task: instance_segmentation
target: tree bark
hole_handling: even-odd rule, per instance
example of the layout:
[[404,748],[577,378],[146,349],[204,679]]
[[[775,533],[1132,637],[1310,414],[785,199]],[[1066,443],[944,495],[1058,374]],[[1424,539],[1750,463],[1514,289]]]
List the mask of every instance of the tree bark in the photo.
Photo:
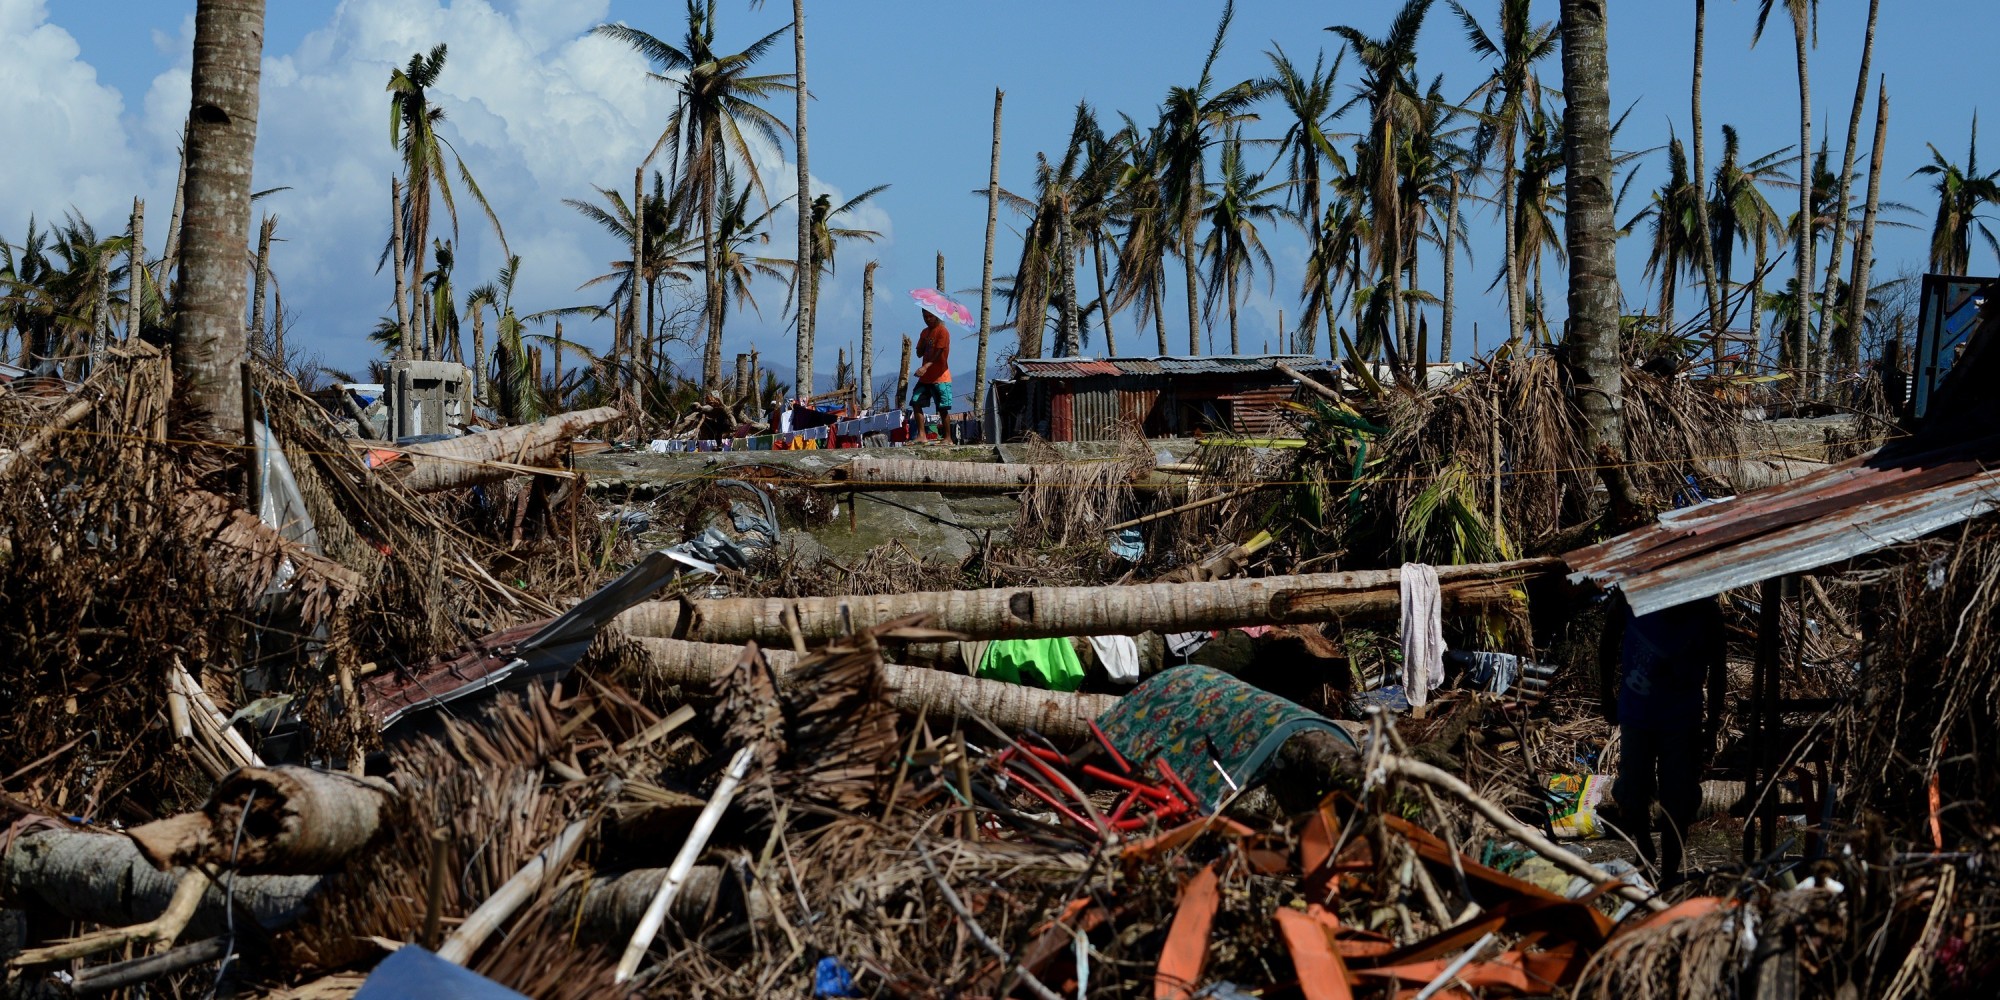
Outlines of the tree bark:
[[1164,303],[1165,283],[1163,273],[1157,271],[1154,276],[1153,315],[1159,355],[1164,357],[1170,354],[1164,315]]
[[895,395],[895,406],[899,409],[903,409],[908,399],[912,346],[911,338],[905,334],[902,339],[902,349]]
[[1872,261],[1874,234],[1880,203],[1880,182],[1886,148],[1886,129],[1889,113],[1885,76],[1878,83],[1878,101],[1864,216],[1857,242],[1847,319],[1851,336],[1850,345],[1858,357],[1848,359],[1850,366],[1858,367],[1859,334],[1865,313]]
[[1564,145],[1568,209],[1564,221],[1569,255],[1568,318],[1563,351],[1582,418],[1585,443],[1611,496],[1614,524],[1635,521],[1638,507],[1624,465],[1626,450],[1622,421],[1622,363],[1619,324],[1619,290],[1616,262],[1613,173],[1606,29],[1607,0],[1563,0],[1560,6],[1564,92],[1568,100],[1564,116]]
[[936,290],[948,297],[949,293],[946,286],[945,255],[939,251],[936,256]]
[[622,415],[616,407],[601,407],[556,415],[535,423],[398,449],[407,456],[400,484],[412,492],[436,492],[507,479],[520,473],[520,466],[552,467],[559,461],[569,440],[588,429],[613,422]]
[[863,267],[862,337],[859,364],[861,388],[860,393],[860,407],[865,410],[873,407],[874,352],[873,334],[874,304],[874,274],[879,265],[878,261],[870,260]]
[[[806,642],[826,641],[848,631],[840,609],[845,606],[853,623],[883,622],[915,614],[929,614],[932,626],[980,639],[1118,635],[1279,624],[1316,624],[1349,617],[1394,615],[1400,610],[1400,570],[1377,570],[1209,582],[1090,587],[1016,588],[785,600],[748,598],[695,601],[685,609],[680,602],[644,602],[621,615],[617,621],[633,635],[657,638],[676,637],[711,643],[740,643],[754,639],[767,648],[790,644],[790,632],[782,617],[787,608],[794,609]],[[1560,560],[1542,559],[1438,568],[1447,606],[1488,606],[1514,600],[1511,593],[1523,576],[1560,571]]]
[[[155,919],[165,910],[186,870],[160,871],[145,859],[134,842],[122,835],[61,830],[41,830],[13,838],[5,844],[4,863],[0,863],[0,884],[10,900],[34,899],[64,918],[112,926],[125,926]],[[283,926],[303,915],[305,903],[320,881],[318,875],[225,876],[207,889],[183,935],[195,937],[227,932],[225,898],[232,896],[239,913],[250,913],[266,930]]]
[[191,119],[184,119],[183,141],[181,145],[174,198],[158,281],[162,290],[176,286],[186,192],[188,136],[191,130]]
[[1451,363],[1455,309],[1456,241],[1459,225],[1460,186],[1457,172],[1450,176],[1446,230],[1444,242],[1444,280],[1439,352],[1438,359],[1441,364]]
[[1703,120],[1703,89],[1705,53],[1705,0],[1695,0],[1695,32],[1693,78],[1691,98],[1693,134],[1692,139],[1692,165],[1698,238],[1697,248],[1703,273],[1711,335],[1710,339],[1714,374],[1720,375],[1725,346],[1726,311],[1720,278],[1717,269],[1712,231],[1710,225],[1706,192],[1705,131]]
[[1065,215],[1061,222],[1057,251],[1060,258],[1060,284],[1058,332],[1055,357],[1075,357],[1079,352],[1079,318],[1076,285],[1076,249],[1074,227],[1069,217]]
[[[266,215],[259,229],[251,307],[250,335],[253,339],[253,345],[261,347],[267,342],[268,334],[266,307],[267,292],[270,276],[269,262],[271,241],[276,222],[276,216]],[[276,363],[282,364],[282,357],[274,353],[272,359]]]
[[1098,307],[1104,334],[1103,357],[1116,357],[1115,336],[1111,320],[1110,301],[1107,294],[1107,273],[1104,259],[1102,235],[1092,234],[1092,248],[1098,296]]
[[[703,356],[702,385],[706,388],[714,387],[721,377],[723,276],[719,272],[718,251],[714,241],[713,230],[717,205],[717,186],[712,166],[711,175],[705,185],[702,227],[703,260],[706,289],[705,305],[706,337]],[[711,121],[705,128],[703,155],[718,161],[723,154],[720,148],[719,127]],[[808,370],[800,390],[801,397],[813,394]],[[801,211],[810,214],[810,206],[800,206]]]
[[623,352],[623,366],[617,365],[614,357],[614,368],[619,371],[620,402],[629,413],[636,414],[635,393],[641,373],[638,361],[640,354],[639,346],[645,333],[641,324],[643,276],[646,272],[647,250],[644,205],[644,165],[635,169],[634,190],[632,209],[635,223],[633,227],[633,261],[629,292],[627,330]]
[[1199,319],[1197,300],[1198,280],[1195,257],[1196,211],[1201,197],[1194,165],[1189,166],[1187,203],[1181,225],[1181,247],[1183,257],[1190,357],[1201,355]]
[[126,336],[128,340],[137,339],[142,333],[145,278],[144,221],[145,204],[143,198],[135,198],[129,224],[128,279],[126,314]]
[[236,443],[243,433],[239,370],[245,355],[244,325],[246,285],[242,255],[249,239],[251,179],[256,135],[264,12],[264,0],[200,0],[196,5],[184,227],[188,234],[176,298],[177,318],[173,355],[176,380],[184,387],[190,415],[180,437]]
[[392,216],[391,247],[395,305],[398,333],[398,341],[395,356],[398,360],[409,360],[412,355],[413,334],[408,300],[406,296],[404,226],[404,218],[400,179],[391,176]]
[[483,316],[485,309],[484,303],[473,306],[473,338],[474,355],[471,369],[472,395],[475,402],[485,397],[485,384],[486,362]]
[[1811,0],[1786,0],[1792,16],[1799,95],[1800,175],[1794,291],[1796,299],[1791,337],[1792,342],[1791,363],[1804,377],[1817,381],[1815,377],[1803,371],[1811,364],[1810,327],[1814,245],[1811,204],[1813,159],[1811,141],[1812,126],[1808,61],[1808,15],[1800,6]]
[[[1753,265],[1754,271],[1751,291],[1750,330],[1751,351],[1756,352],[1762,348],[1764,286],[1763,281],[1768,261],[1768,233],[1762,219],[1758,221],[1756,228]],[[1781,349],[1776,353],[1781,357],[1786,352]],[[1783,334],[1779,332],[1778,337],[1782,340]]]
[[1514,128],[1509,126],[1505,141],[1500,207],[1503,217],[1503,237],[1505,241],[1505,271],[1509,332],[1505,342],[1510,356],[1518,352],[1525,323],[1525,282],[1519,258],[1516,209]]
[[[1056,692],[958,674],[892,664],[881,665],[883,680],[893,689],[892,702],[905,715],[919,714],[940,722],[978,717],[1012,733],[1031,729],[1052,739],[1070,741],[1090,738],[1089,723],[1118,702],[1117,695]],[[637,668],[647,682],[708,689],[719,676],[734,668],[742,652],[738,646],[660,638],[643,637],[636,639],[645,654]],[[797,656],[781,646],[763,650],[782,687],[797,663]]]
[[1227,314],[1229,327],[1230,354],[1241,355],[1239,338],[1236,276],[1233,269],[1226,269],[1225,274],[1225,291],[1227,298]]
[[[1819,309],[1821,331],[1828,331],[1827,316],[1841,271],[1849,202],[1861,119],[1864,114],[1880,0],[1870,0],[1864,43],[1837,184],[1830,251]],[[1831,347],[1829,353],[1833,361],[1851,371],[1858,368],[1859,325],[1844,325],[1841,329],[1822,334],[1830,337]],[[1850,296],[1865,301],[1866,288],[1850,287]]]
[[807,55],[804,0],[792,0],[795,70],[795,132],[797,193],[794,204],[798,211],[797,247],[795,261],[801,283],[809,278],[814,286],[812,295],[802,296],[798,308],[798,336],[795,359],[795,368],[803,385],[802,395],[810,395],[815,360],[817,308],[816,298],[817,274],[812,219],[814,202],[810,190],[809,149],[807,126],[809,94],[807,84]]
[[241,873],[322,874],[338,870],[347,859],[367,848],[378,833],[395,790],[384,781],[294,766],[240,768],[218,782],[203,810],[134,827],[129,835],[149,861],[162,870],[199,863],[233,867]]
[[832,470],[833,479],[870,490],[906,490],[960,492],[970,490],[1013,492],[1035,484],[1052,484],[1081,481],[1078,471],[1085,467],[1060,464],[990,463],[937,460],[863,457]]

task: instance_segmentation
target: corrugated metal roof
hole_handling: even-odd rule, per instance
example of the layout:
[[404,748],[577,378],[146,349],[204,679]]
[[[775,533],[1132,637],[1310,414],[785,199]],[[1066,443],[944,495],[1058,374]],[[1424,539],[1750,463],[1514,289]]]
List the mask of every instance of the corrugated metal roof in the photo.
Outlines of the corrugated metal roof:
[[1635,613],[1644,614],[1779,576],[1815,569],[1917,538],[2000,508],[2000,435],[1969,442],[1939,445],[1919,439],[1813,473],[1794,481],[1724,501],[1664,514],[1657,523],[1563,557],[1578,576],[1622,590]]
[[1013,363],[1021,378],[1078,378],[1099,375],[1144,374],[1219,374],[1272,372],[1280,362],[1301,371],[1324,371],[1332,368],[1332,363],[1323,358],[1293,355],[1259,355],[1251,356],[1140,357],[1100,359],[1075,357],[1063,358],[1015,359]]
[[[1563,556],[1575,575],[1622,591],[1635,613],[1641,614],[1716,595],[1736,587],[1827,566],[1911,540],[2000,509],[2000,435],[1991,432],[1999,406],[1989,388],[2000,374],[2000,333],[1972,343],[1938,391],[1952,420],[1929,420],[1916,436],[1896,441],[1871,454],[1723,502],[1672,512],[1651,525]],[[2000,311],[2000,298],[1987,306]]]

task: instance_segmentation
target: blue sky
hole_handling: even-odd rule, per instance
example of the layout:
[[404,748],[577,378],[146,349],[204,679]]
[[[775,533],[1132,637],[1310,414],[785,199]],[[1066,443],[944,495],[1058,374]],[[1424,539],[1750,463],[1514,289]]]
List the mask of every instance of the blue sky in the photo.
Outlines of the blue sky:
[[[373,270],[387,231],[386,182],[394,166],[381,87],[392,65],[441,40],[452,52],[435,100],[451,113],[447,132],[493,201],[524,264],[516,302],[526,312],[601,298],[576,288],[623,252],[560,202],[593,196],[592,185],[623,187],[669,111],[666,85],[645,81],[635,56],[585,32],[598,21],[623,20],[668,38],[681,32],[681,4],[623,0],[271,0],[256,186],[292,186],[258,205],[281,217],[275,262],[293,332],[334,367],[359,368],[371,354],[363,335],[389,307],[390,278]],[[1027,191],[1037,150],[1059,154],[1077,100],[1147,121],[1167,87],[1196,76],[1221,4],[1215,0],[964,3],[808,0],[812,174],[838,196],[891,184],[858,222],[886,234],[880,243],[843,250],[837,277],[823,290],[819,372],[830,374],[836,347],[859,342],[861,264],[878,258],[877,379],[893,377],[897,335],[917,327],[902,291],[930,284],[941,251],[953,291],[977,287],[984,232],[984,186],[994,87],[1007,91],[1002,185]],[[147,197],[150,235],[166,230],[192,31],[192,0],[0,0],[0,131],[31,138],[0,152],[0,234],[17,242],[31,212],[46,218],[73,206],[106,230],[120,229],[132,195]],[[1885,6],[1875,58],[1893,99],[1883,197],[1917,205],[1911,228],[1880,235],[1877,277],[1923,267],[1932,196],[1911,170],[1928,159],[1927,140],[1960,161],[1997,33],[1981,0],[1910,0]],[[1736,125],[1751,156],[1796,143],[1796,80],[1788,27],[1779,21],[1753,50],[1754,2],[1710,3],[1706,110],[1712,163],[1723,123]],[[1692,4],[1614,4],[1611,43],[1613,105],[1637,104],[1619,145],[1644,149],[1688,133]],[[1273,42],[1304,63],[1338,48],[1330,23],[1383,33],[1397,3],[1241,0],[1217,79],[1264,75]],[[1864,0],[1825,0],[1812,65],[1816,146],[1830,122],[1836,156],[1844,137],[1866,7]],[[1476,214],[1469,259],[1460,259],[1459,356],[1468,353],[1475,323],[1488,350],[1505,321],[1503,297],[1483,291],[1499,264],[1497,223]],[[1276,292],[1259,280],[1242,315],[1245,351],[1272,346],[1277,310],[1291,314],[1305,250],[1293,233],[1272,234]],[[1450,10],[1439,0],[1419,42],[1421,74],[1443,74],[1447,94],[1463,95],[1484,75]],[[728,351],[754,346],[783,373],[793,353],[782,319],[783,288],[760,289],[762,312],[732,311]],[[494,273],[502,254],[477,212],[462,204],[459,284],[464,289]],[[732,50],[788,22],[789,4],[773,0],[760,9],[725,1],[719,42]],[[1649,302],[1641,236],[1620,244],[1628,300]],[[780,198],[793,188],[788,149],[759,157],[767,184]],[[1131,313],[1112,317],[1124,353],[1152,350]],[[1018,252],[1017,221],[1003,212],[996,270],[1004,275]],[[1658,154],[1643,160],[1628,216],[1664,171]],[[790,256],[792,214],[779,212],[769,255]],[[970,380],[974,336],[956,340],[953,370]],[[789,41],[764,64],[775,73],[791,69]],[[1433,251],[1420,270],[1433,291],[1442,270]],[[602,344],[609,331],[571,328],[566,335]],[[1559,268],[1548,273],[1554,313],[1561,313]],[[1184,319],[1169,311],[1170,342],[1184,341]],[[1470,0],[1474,15],[1490,21],[1494,0]],[[1979,248],[1972,269],[1991,273],[1996,261]],[[1554,0],[1542,0],[1536,17],[1554,19]],[[1770,191],[1781,211],[1796,195]],[[1272,121],[1249,134],[1278,134]],[[1088,353],[1103,353],[1093,328]]]

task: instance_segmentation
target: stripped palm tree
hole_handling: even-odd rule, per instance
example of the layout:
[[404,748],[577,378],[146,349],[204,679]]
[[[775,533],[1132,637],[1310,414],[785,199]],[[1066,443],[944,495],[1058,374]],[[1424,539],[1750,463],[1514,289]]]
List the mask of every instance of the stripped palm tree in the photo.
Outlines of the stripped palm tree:
[[[1799,100],[1799,150],[1803,153],[1811,151],[1811,112],[1808,50],[1816,40],[1816,16],[1818,0],[1781,0],[1793,28]],[[1811,225],[1795,226],[1795,281],[1791,286],[1800,298],[1794,311],[1790,335],[1786,342],[1785,359],[1794,367],[1804,367],[1809,353],[1807,296],[1812,295],[1814,238]],[[1802,158],[1800,165],[1798,218],[1809,219],[1813,217],[1811,162]],[[1769,18],[1780,0],[1761,0],[1752,41],[1753,47],[1760,38]]]
[[1733,263],[1738,246],[1754,249],[1753,276],[1746,293],[1750,308],[1750,333],[1753,346],[1761,342],[1763,286],[1770,240],[1782,239],[1786,228],[1783,215],[1764,197],[1763,186],[1790,187],[1784,172],[1793,163],[1789,148],[1777,150],[1745,163],[1740,161],[1740,138],[1734,126],[1724,125],[1721,130],[1724,140],[1723,155],[1715,170],[1709,186],[1709,214],[1720,280],[1727,285],[1733,281]]
[[856,210],[890,187],[886,184],[873,187],[834,207],[830,195],[822,194],[815,196],[809,216],[811,239],[809,259],[813,264],[803,275],[804,293],[799,299],[804,303],[797,315],[802,323],[808,316],[815,324],[819,315],[818,305],[823,276],[836,274],[837,256],[840,245],[849,241],[873,243],[883,235],[877,231],[850,227],[843,224]]
[[[417,338],[424,357],[429,358],[442,346],[431,339],[430,303],[423,293],[424,253],[433,219],[433,194],[444,205],[455,241],[459,235],[459,224],[447,165],[454,166],[464,186],[485,213],[505,253],[510,253],[501,223],[459,153],[438,131],[438,125],[446,119],[446,110],[431,103],[430,89],[438,83],[447,58],[447,46],[441,42],[426,53],[414,53],[404,68],[392,69],[386,89],[390,96],[390,142],[398,151],[404,173],[402,213],[403,245],[414,250],[407,263],[411,321],[421,333]],[[385,245],[382,260],[386,260],[390,251]]]
[[758,103],[766,98],[796,91],[789,74],[753,74],[755,63],[789,30],[781,27],[738,52],[726,55],[715,48],[716,22],[714,0],[686,0],[686,31],[679,47],[626,24],[600,24],[592,32],[626,43],[653,64],[652,78],[675,87],[677,104],[647,160],[670,148],[676,166],[675,217],[684,224],[699,224],[703,253],[702,272],[707,276],[702,384],[716,386],[721,377],[724,295],[715,231],[720,209],[721,174],[731,162],[745,170],[746,189],[768,199],[748,141],[753,134],[778,147],[789,132],[785,123]]
[[1074,111],[1071,134],[1062,157],[1052,165],[1045,154],[1037,154],[1036,187],[1032,198],[1002,190],[1001,197],[1008,205],[1028,217],[1021,254],[1007,297],[1021,357],[1041,357],[1048,312],[1052,304],[1057,309],[1055,356],[1073,356],[1078,350],[1081,334],[1075,278],[1080,217],[1102,211],[1114,192],[1124,161],[1100,152],[1110,145],[1088,104],[1080,102]]
[[[1196,259],[1199,219],[1207,187],[1205,172],[1209,145],[1229,128],[1258,118],[1249,110],[1266,91],[1261,81],[1249,80],[1218,88],[1213,76],[1213,66],[1221,51],[1233,16],[1234,0],[1227,0],[1196,84],[1170,88],[1160,110],[1163,173],[1161,179],[1162,199],[1173,221],[1183,263],[1190,353],[1200,354],[1197,263]],[[1412,0],[1426,4],[1431,0]]]
[[1977,118],[1974,114],[1966,162],[1962,165],[1950,163],[1934,145],[1928,144],[1932,162],[1918,168],[1910,175],[1933,177],[1937,201],[1930,243],[1929,266],[1933,273],[1961,275],[1968,273],[1973,233],[1979,234],[1996,255],[2000,258],[2000,241],[1978,213],[1981,209],[2000,204],[2000,169],[1980,175],[1977,160]]
[[1368,111],[1369,129],[1366,140],[1357,145],[1359,172],[1369,183],[1368,211],[1374,222],[1369,248],[1381,295],[1387,295],[1376,315],[1387,317],[1389,328],[1379,331],[1399,382],[1408,383],[1410,374],[1398,349],[1402,340],[1401,309],[1389,306],[1399,302],[1405,249],[1411,236],[1405,233],[1396,152],[1405,132],[1420,118],[1423,99],[1413,80],[1417,38],[1433,0],[1407,0],[1392,22],[1387,35],[1372,38],[1353,26],[1339,25],[1327,28],[1348,43],[1365,74],[1356,94],[1341,110],[1363,104]]
[[[1276,160],[1287,163],[1287,207],[1296,205],[1306,223],[1309,246],[1317,249],[1324,241],[1324,217],[1321,210],[1323,166],[1339,158],[1327,130],[1333,119],[1337,73],[1346,50],[1337,53],[1332,67],[1325,66],[1323,53],[1317,56],[1310,74],[1302,74],[1279,45],[1267,53],[1275,74],[1264,82],[1264,88],[1284,106],[1286,130],[1278,141]],[[1306,304],[1300,313],[1295,350],[1310,355],[1316,351],[1317,327],[1328,297],[1323,287],[1315,296],[1309,287]]]
[[1238,324],[1238,309],[1242,293],[1261,267],[1269,279],[1275,271],[1258,224],[1297,219],[1293,214],[1268,198],[1291,186],[1285,182],[1264,186],[1265,173],[1251,173],[1244,161],[1241,135],[1230,135],[1222,145],[1219,174],[1204,214],[1209,230],[1200,252],[1207,265],[1207,308],[1212,312],[1218,297],[1224,301],[1227,310],[1230,354],[1241,354]]
[[1509,325],[1508,346],[1517,346],[1526,323],[1526,269],[1517,251],[1523,242],[1516,229],[1522,224],[1516,209],[1516,146],[1533,127],[1546,93],[1535,67],[1558,51],[1554,23],[1533,23],[1530,0],[1500,0],[1498,16],[1490,33],[1456,0],[1449,4],[1460,19],[1474,53],[1497,64],[1467,99],[1483,101],[1481,123],[1474,146],[1478,160],[1497,153],[1501,161],[1500,197],[1495,200],[1502,212]]

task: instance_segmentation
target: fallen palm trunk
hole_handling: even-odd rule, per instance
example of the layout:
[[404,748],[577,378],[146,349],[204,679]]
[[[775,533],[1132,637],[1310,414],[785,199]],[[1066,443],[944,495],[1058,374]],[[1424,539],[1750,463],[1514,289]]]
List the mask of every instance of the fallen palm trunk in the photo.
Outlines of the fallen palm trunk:
[[[598,943],[622,943],[630,938],[668,874],[668,868],[651,868],[625,872],[614,877],[596,877],[572,881],[559,891],[551,908],[551,919],[567,930],[574,930],[577,940]],[[743,900],[744,912],[752,923],[763,923],[778,905],[762,882],[745,883],[727,876],[723,866],[697,866],[692,869],[669,907],[668,917],[686,933],[697,934],[726,894],[742,885],[747,894]]]
[[[1030,729],[1052,738],[1076,740],[1089,736],[1089,723],[1118,700],[1112,695],[1055,692],[926,669],[884,663],[883,678],[894,690],[891,700],[903,714],[923,712],[932,719],[951,720],[980,717],[1011,733]],[[735,646],[657,638],[637,639],[645,654],[640,668],[648,681],[705,688],[735,666],[742,652]],[[763,650],[782,686],[786,684],[799,658],[782,648]]]
[[620,412],[611,406],[557,415],[535,423],[441,441],[398,448],[407,458],[400,476],[401,486],[414,492],[436,492],[503,480],[523,472],[557,463],[567,442],[584,431],[619,419]]
[[230,866],[241,872],[327,873],[373,842],[394,791],[386,782],[286,765],[274,768],[241,768],[220,781],[203,810],[150,823],[133,829],[129,835],[149,860],[161,869],[199,863]]
[[[1060,485],[1071,480],[1095,485],[1102,478],[1091,473],[1088,466],[1061,464],[984,463],[930,460],[859,458],[833,471],[833,479],[869,490],[974,491],[1009,492],[1022,490],[1031,485]],[[1135,479],[1147,471],[1143,466],[1133,465],[1129,475]]]
[[[806,642],[826,642],[844,631],[842,608],[857,625],[928,613],[932,626],[978,639],[1037,638],[1206,630],[1258,625],[1311,624],[1346,618],[1394,616],[1400,608],[1400,570],[1380,570],[1209,582],[1061,588],[1015,588],[784,600],[746,598],[639,604],[617,621],[634,636],[737,644],[753,640],[768,647],[789,645],[791,634],[782,617],[793,607]],[[1446,611],[1510,602],[1521,577],[1560,570],[1559,558],[1437,568]]]
[[[163,871],[153,866],[130,839],[122,835],[41,829],[12,839],[0,863],[0,888],[10,900],[34,900],[65,918],[119,927],[151,920],[164,913],[187,869]],[[249,913],[265,928],[284,926],[298,918],[308,897],[321,880],[316,876],[223,876],[207,889],[184,933],[197,937],[226,932],[226,897],[232,896],[239,913]]]

